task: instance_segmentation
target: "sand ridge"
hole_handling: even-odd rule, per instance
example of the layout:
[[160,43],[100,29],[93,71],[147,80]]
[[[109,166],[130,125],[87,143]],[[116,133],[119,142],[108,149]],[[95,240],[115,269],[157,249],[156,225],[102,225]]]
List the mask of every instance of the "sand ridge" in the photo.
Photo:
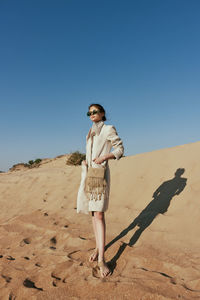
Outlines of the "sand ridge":
[[109,278],[100,278],[99,270],[95,262],[89,263],[88,258],[95,245],[90,216],[76,213],[76,200],[77,192],[80,181],[81,167],[66,166],[67,155],[47,160],[39,168],[9,172],[0,174],[0,200],[1,206],[0,217],[0,299],[132,299],[137,300],[200,299],[200,249],[199,236],[200,230],[198,225],[200,216],[199,203],[200,161],[199,157],[200,147],[200,142],[180,146],[122,158],[120,161],[110,161],[111,181],[111,189],[109,209],[106,214],[107,232],[106,259],[113,273]]

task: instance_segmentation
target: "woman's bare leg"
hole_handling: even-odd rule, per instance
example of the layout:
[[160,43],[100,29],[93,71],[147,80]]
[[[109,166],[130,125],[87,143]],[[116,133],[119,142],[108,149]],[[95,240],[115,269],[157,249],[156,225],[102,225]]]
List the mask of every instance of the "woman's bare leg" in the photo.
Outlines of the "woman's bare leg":
[[98,261],[100,268],[102,278],[103,277],[107,276],[110,272],[110,271],[105,262],[104,258],[105,244],[105,240],[106,226],[105,221],[104,212],[94,212],[94,219],[96,228],[99,254],[98,255]]
[[98,260],[101,261],[104,259],[104,255],[105,241],[105,222],[104,213],[102,212],[94,212],[94,220],[97,236],[97,243],[99,251],[99,253]]
[[98,251],[99,253],[98,248],[99,248],[98,245],[98,238],[97,234],[96,225],[94,214],[94,212],[92,212],[92,219],[93,229],[95,237],[96,245],[95,249],[89,258],[90,263],[91,262],[97,260],[98,256]]

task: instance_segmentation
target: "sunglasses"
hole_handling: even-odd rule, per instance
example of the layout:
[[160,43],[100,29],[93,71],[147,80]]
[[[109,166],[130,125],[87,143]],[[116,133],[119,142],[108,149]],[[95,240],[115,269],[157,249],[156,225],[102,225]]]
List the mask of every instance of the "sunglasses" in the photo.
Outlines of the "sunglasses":
[[94,111],[89,111],[87,112],[87,116],[95,115],[96,114],[100,112],[99,110],[92,110]]

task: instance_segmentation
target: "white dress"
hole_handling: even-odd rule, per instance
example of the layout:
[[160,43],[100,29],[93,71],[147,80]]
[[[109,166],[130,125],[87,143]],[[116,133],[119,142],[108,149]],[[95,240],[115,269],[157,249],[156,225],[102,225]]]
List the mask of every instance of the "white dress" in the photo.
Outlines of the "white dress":
[[[81,183],[78,191],[77,202],[77,213],[84,213],[88,214],[90,210],[91,211],[96,211],[105,212],[108,208],[109,201],[110,183],[110,172],[108,162],[106,161],[99,165],[93,162],[93,159],[102,156],[111,152],[113,153],[116,159],[120,159],[124,153],[124,149],[122,141],[119,137],[117,133],[115,128],[111,125],[106,125],[100,120],[99,125],[100,130],[98,136],[97,134],[93,136],[93,147],[91,141],[91,136],[90,131],[86,139],[86,161],[88,165],[97,168],[104,166],[106,167],[105,174],[105,178],[107,183],[105,195],[104,193],[99,200],[93,200],[92,194],[88,200],[85,190],[85,182],[87,174],[87,166],[82,164]],[[113,151],[110,150],[113,148]]]

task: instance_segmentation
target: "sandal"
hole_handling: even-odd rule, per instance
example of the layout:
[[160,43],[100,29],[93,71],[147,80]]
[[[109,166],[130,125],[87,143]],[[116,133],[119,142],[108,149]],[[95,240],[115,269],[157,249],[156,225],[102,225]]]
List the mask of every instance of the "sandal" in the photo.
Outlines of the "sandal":
[[98,248],[95,248],[95,249],[92,254],[91,254],[89,258],[89,262],[93,262],[97,260],[98,256]]

